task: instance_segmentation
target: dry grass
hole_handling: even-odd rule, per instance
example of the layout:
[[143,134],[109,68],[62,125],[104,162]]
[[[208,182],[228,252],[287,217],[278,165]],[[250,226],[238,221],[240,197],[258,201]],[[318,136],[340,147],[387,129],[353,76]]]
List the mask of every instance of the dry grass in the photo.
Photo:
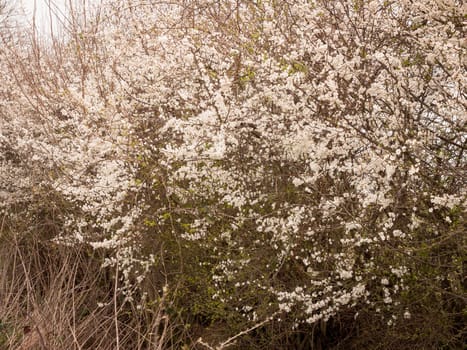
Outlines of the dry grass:
[[[162,307],[152,306],[152,310],[144,310],[144,314],[123,303],[123,297],[115,292],[110,271],[100,267],[103,257],[85,247],[75,248],[60,246],[40,236],[40,232],[33,233],[29,230],[19,230],[21,225],[14,226],[4,217],[0,232],[0,349],[18,349],[22,350],[43,349],[59,350],[64,349],[161,349],[170,348],[167,339],[169,335],[169,322]],[[106,306],[97,306],[101,301]]]

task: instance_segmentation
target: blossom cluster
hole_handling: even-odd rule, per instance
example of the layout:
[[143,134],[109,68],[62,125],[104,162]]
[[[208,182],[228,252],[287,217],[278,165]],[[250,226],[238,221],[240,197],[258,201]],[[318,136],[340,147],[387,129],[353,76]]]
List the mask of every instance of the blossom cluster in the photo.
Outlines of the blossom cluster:
[[[34,188],[51,191],[71,209],[62,211],[63,226],[55,241],[70,244],[86,244],[111,251],[107,264],[121,268],[124,288],[128,293],[150,273],[174,265],[174,285],[185,269],[203,275],[208,271],[214,298],[254,320],[279,311],[302,323],[326,320],[340,312],[362,308],[389,309],[398,305],[398,297],[408,287],[419,242],[434,244],[458,231],[465,217],[467,190],[465,186],[466,140],[465,6],[453,0],[401,1],[221,1],[200,0],[193,8],[179,1],[159,5],[158,1],[104,2],[101,21],[72,33],[62,49],[62,62],[57,66],[38,60],[30,72],[2,63],[7,76],[41,74],[42,82],[24,78],[21,84],[11,81],[2,95],[0,141],[0,193],[5,211],[14,200],[25,200]],[[410,318],[410,311],[403,308],[403,317]],[[28,53],[18,59],[26,64]]]

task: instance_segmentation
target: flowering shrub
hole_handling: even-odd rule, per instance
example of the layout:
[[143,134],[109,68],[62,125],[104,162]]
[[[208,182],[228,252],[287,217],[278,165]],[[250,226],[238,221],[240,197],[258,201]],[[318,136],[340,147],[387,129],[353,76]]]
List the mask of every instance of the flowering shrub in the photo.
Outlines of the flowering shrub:
[[120,287],[128,300],[144,308],[152,297],[144,281],[156,281],[156,295],[166,283],[177,305],[199,320],[225,320],[234,332],[242,329],[238,324],[274,319],[292,328],[328,321],[344,314],[377,313],[388,326],[421,310],[416,294],[427,287],[426,301],[439,303],[448,294],[459,304],[465,291],[465,273],[466,145],[465,4],[451,0],[435,1],[222,1],[201,0],[188,6],[176,1],[164,5],[154,1],[104,3],[99,20],[75,30],[61,48],[59,63],[47,61],[50,56],[34,57],[34,67],[25,67],[34,51],[19,54],[22,69],[13,66],[11,56],[5,59],[10,76],[18,77],[5,92],[1,117],[2,172],[0,178],[5,212],[13,201],[27,199],[36,188],[52,192],[67,209],[60,212],[61,230],[53,239],[64,244],[86,244],[110,251],[104,265],[120,270]]

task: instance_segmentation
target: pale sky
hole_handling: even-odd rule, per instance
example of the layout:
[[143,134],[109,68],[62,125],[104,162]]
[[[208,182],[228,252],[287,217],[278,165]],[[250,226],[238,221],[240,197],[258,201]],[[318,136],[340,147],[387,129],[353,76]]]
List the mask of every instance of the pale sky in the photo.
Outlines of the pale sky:
[[59,27],[61,23],[66,22],[67,10],[70,6],[70,1],[74,9],[81,8],[85,8],[88,10],[92,8],[92,5],[98,4],[100,0],[15,0],[25,9],[27,23],[32,24],[32,20],[35,8],[35,21],[37,30],[44,34],[50,34],[51,28],[51,18],[53,24],[52,28],[55,33]]
[[52,12],[52,20],[54,31],[57,29],[57,25],[63,18],[65,14],[66,10],[66,4],[69,0],[19,0],[26,12],[26,19],[28,23],[32,23],[32,20],[34,12],[34,7],[36,10],[36,17],[35,15],[36,26],[39,31],[45,34],[50,32],[50,16],[49,5],[51,6]]

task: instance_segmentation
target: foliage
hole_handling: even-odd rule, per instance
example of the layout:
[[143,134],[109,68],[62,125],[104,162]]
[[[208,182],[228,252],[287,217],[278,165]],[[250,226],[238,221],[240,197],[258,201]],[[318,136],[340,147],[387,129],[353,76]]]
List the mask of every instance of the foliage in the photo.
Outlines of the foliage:
[[454,0],[400,1],[199,1],[194,2],[112,1],[103,4],[94,19],[75,26],[66,39],[51,48],[10,49],[2,53],[3,88],[0,115],[0,183],[4,217],[9,218],[18,204],[41,206],[50,214],[27,218],[46,226],[51,219],[54,229],[47,230],[53,242],[71,247],[84,245],[107,254],[102,268],[112,269],[123,303],[137,309],[149,309],[167,295],[171,306],[163,312],[175,325],[173,335],[194,346],[229,346],[236,340],[240,346],[313,347],[363,346],[377,348],[376,339],[399,348],[460,348],[465,338],[466,184],[466,61],[465,4]]

